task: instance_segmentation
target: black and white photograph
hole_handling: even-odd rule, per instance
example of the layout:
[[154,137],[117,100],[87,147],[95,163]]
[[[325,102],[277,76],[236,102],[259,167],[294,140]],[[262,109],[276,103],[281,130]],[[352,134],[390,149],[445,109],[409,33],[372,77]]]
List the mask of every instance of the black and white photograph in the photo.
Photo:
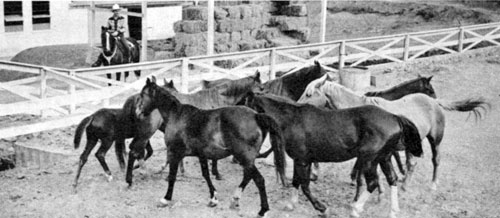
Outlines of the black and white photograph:
[[500,112],[500,0],[140,0],[94,1],[72,0],[0,0],[0,217],[11,218],[130,218],[134,217],[219,218],[500,218]]

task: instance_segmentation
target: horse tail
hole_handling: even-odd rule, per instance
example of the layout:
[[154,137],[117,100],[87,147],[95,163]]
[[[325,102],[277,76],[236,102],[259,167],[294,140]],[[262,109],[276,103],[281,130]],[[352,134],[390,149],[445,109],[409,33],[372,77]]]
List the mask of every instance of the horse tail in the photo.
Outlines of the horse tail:
[[402,134],[401,141],[404,146],[409,150],[411,154],[417,157],[419,157],[423,154],[422,141],[418,130],[414,123],[405,117],[396,115],[398,119],[398,122],[402,130]]
[[478,116],[481,120],[482,116],[480,108],[481,109],[483,109],[485,113],[490,109],[491,109],[491,105],[482,98],[468,98],[470,99],[466,99],[459,101],[453,101],[437,100],[437,103],[444,109],[448,111],[470,112],[473,112],[474,116],[477,121]]
[[80,144],[81,139],[83,132],[86,128],[91,122],[93,119],[93,115],[89,115],[91,116],[86,117],[81,121],[77,127],[76,132],[75,130],[74,145],[75,149],[78,149]]
[[285,153],[285,141],[283,137],[282,132],[279,126],[274,119],[269,116],[265,114],[256,114],[256,119],[259,126],[264,129],[270,132],[271,141],[271,145],[274,155],[274,161],[276,172],[279,177],[284,187],[286,185],[285,170],[286,166]]

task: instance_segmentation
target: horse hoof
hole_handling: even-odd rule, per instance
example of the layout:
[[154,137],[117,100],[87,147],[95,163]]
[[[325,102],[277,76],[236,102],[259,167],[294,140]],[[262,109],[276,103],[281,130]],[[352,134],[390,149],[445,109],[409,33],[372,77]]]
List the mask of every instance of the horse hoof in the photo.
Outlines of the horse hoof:
[[364,210],[361,208],[356,207],[356,205],[352,204],[351,206],[352,210],[350,216],[350,217],[355,218],[356,218],[360,217],[360,213]]
[[114,176],[111,175],[107,176],[107,180],[108,182],[112,182],[113,181],[113,177]]
[[324,218],[328,218],[330,213],[330,208],[327,208],[325,211],[320,214],[319,213],[319,217]]
[[407,191],[406,184],[403,183],[402,187],[401,185],[401,190],[405,192]]
[[211,199],[209,203],[208,202],[208,207],[216,207],[218,205],[219,201],[216,199]]
[[313,174],[310,176],[310,181],[317,181],[318,180],[318,176]]
[[219,180],[223,180],[223,177],[221,175],[217,175],[216,174],[215,179],[221,181]]
[[430,187],[432,191],[436,191],[437,189],[437,183],[433,182]]
[[267,218],[268,217],[267,214],[269,213],[265,212],[263,215],[257,214],[256,218]]
[[389,215],[389,218],[397,218],[396,213],[392,211],[391,211]]
[[166,207],[170,205],[171,203],[172,202],[165,199],[163,197],[158,204],[157,207]]

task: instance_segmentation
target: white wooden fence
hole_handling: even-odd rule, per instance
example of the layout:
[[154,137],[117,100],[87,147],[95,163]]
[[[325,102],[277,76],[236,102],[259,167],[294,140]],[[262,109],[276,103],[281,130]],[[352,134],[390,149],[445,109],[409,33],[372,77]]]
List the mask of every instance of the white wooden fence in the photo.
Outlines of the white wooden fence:
[[[10,103],[0,104],[0,116],[30,113],[43,114],[50,110],[62,115],[50,118],[42,118],[38,121],[33,123],[0,128],[0,138],[4,138],[73,125],[95,110],[96,106],[88,108],[89,103],[96,105],[109,106],[109,101],[121,94],[128,93],[132,90],[139,90],[145,82],[147,76],[153,75],[174,80],[175,84],[180,84],[180,91],[185,93],[201,79],[212,79],[225,77],[238,78],[251,74],[258,70],[268,73],[264,80],[275,78],[276,72],[282,70],[291,70],[286,73],[292,73],[305,66],[312,64],[314,60],[318,60],[324,64],[334,64],[338,67],[327,67],[330,71],[335,71],[348,65],[355,66],[371,60],[384,60],[390,62],[404,62],[423,57],[429,51],[440,51],[446,54],[464,52],[474,48],[481,42],[485,42],[482,46],[500,46],[500,23],[488,23],[490,24],[475,25],[429,31],[365,38],[341,40],[287,47],[281,47],[212,55],[208,56],[200,56],[95,68],[76,69],[72,70],[25,64],[6,61],[0,61],[0,69],[29,73],[35,75],[29,78],[0,83],[0,91],[5,90],[26,100]],[[143,74],[142,78],[130,83],[106,79],[103,74],[129,71],[132,76],[134,70],[141,70]],[[228,69],[213,65],[217,61],[237,61],[238,65]],[[114,107],[120,107],[123,101],[122,97]],[[0,95],[0,101],[4,99],[6,95]],[[190,66],[196,66],[195,70],[190,70]],[[38,88],[32,88],[34,83]],[[114,86],[108,86],[109,82]]]

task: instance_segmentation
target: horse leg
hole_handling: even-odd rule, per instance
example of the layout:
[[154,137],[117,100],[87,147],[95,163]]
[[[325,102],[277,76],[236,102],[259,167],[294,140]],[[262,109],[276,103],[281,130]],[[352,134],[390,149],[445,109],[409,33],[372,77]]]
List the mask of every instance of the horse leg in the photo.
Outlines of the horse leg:
[[218,202],[218,200],[216,196],[217,195],[215,187],[213,185],[212,181],[211,181],[208,167],[208,163],[207,159],[203,157],[199,157],[199,161],[201,166],[202,175],[206,181],[209,189],[210,195],[210,199],[211,199],[208,205],[209,207],[213,207],[217,206]]
[[[108,73],[109,74],[106,74],[108,79],[111,80],[112,78],[112,74]],[[111,86],[113,84],[109,83],[108,82],[108,86]]]
[[313,166],[311,172],[310,180],[313,181],[317,181],[318,179],[319,174],[320,170],[320,167],[318,162],[313,162]]
[[139,79],[141,75],[141,71],[140,70],[136,70],[135,72],[134,70],[134,73],[137,79]]
[[212,174],[215,176],[216,180],[223,180],[223,179],[218,170],[217,164],[217,160],[212,160]]
[[76,176],[73,185],[75,193],[76,191],[76,190],[78,182],[79,176],[80,178],[81,171],[83,167],[87,161],[90,154],[90,153],[97,143],[99,139],[95,138],[87,137],[87,141],[86,146],[82,154],[81,154],[78,168]]
[[294,171],[296,168],[296,182],[300,183],[300,187],[301,187],[304,194],[312,204],[315,209],[319,211],[324,215],[325,215],[326,211],[327,208],[313,196],[309,188],[310,180],[309,175],[310,177],[311,169],[311,163],[308,163],[304,161],[299,161],[295,160],[294,163]]
[[387,156],[384,161],[380,162],[380,165],[383,172],[391,189],[391,205],[390,216],[391,218],[396,217],[396,213],[399,212],[398,194],[397,179],[397,174],[396,174],[392,165],[391,158],[389,154],[388,158]]
[[125,71],[124,74],[124,82],[126,82],[129,75],[129,71]]
[[261,174],[255,166],[252,160],[252,163],[248,170],[250,171],[250,174],[259,191],[260,198],[261,202],[261,208],[257,215],[260,217],[265,217],[267,212],[270,210],[269,207],[266,190],[265,185],[265,180]]
[[108,182],[111,182],[113,178],[107,164],[105,160],[105,156],[107,152],[110,148],[113,143],[113,139],[111,137],[100,140],[102,141],[102,142],[100,147],[96,153],[95,155],[98,160],[103,168],[106,174],[107,174],[107,178]]
[[151,157],[153,153],[153,149],[151,145],[149,140],[148,139],[146,146],[146,157],[145,155],[144,161],[145,161]]
[[416,160],[414,159],[412,154],[408,151],[405,151],[407,168],[407,172],[404,177],[402,186],[401,187],[403,191],[406,191],[408,185],[411,180],[412,175],[417,164]]
[[432,190],[437,190],[438,180],[437,176],[438,174],[438,169],[440,162],[440,157],[439,146],[442,139],[442,134],[441,134],[436,137],[430,136],[427,137],[427,138],[431,146],[432,154],[433,155],[432,160],[434,168],[433,173],[433,175],[431,187]]
[[134,168],[134,163],[136,159],[142,159],[144,155],[144,150],[143,143],[138,143],[138,139],[134,138],[129,147],[130,147],[129,157],[127,167],[126,177],[126,181],[131,188],[132,184],[132,180],[133,174],[132,172]]
[[125,152],[125,140],[121,138],[115,140],[115,153],[117,157],[120,167],[121,171],[124,172],[125,170],[125,156],[124,158]]
[[116,80],[119,81],[121,80],[121,73],[116,73]]
[[399,169],[401,174],[404,175],[406,174],[406,170],[405,170],[403,165],[402,162],[400,155],[398,151],[394,151],[393,154],[395,158],[398,168]]
[[351,185],[355,185],[357,183],[354,181],[357,181],[357,177],[359,176],[360,164],[358,160],[356,160],[355,164],[352,169],[350,175],[351,181]]
[[361,175],[364,175],[366,182],[366,190],[363,191],[358,199],[352,205],[351,217],[359,217],[359,212],[360,214],[363,210],[364,205],[369,198],[372,192],[379,186],[378,182],[377,165],[372,161],[362,160],[358,160],[363,162],[359,163],[363,166],[361,170]]
[[243,175],[243,177],[242,181],[238,187],[234,192],[230,207],[232,209],[239,209],[239,200],[241,199],[242,193],[252,178],[252,173],[251,166],[244,166]]
[[182,160],[182,157],[175,157],[171,159],[170,164],[168,179],[168,187],[167,192],[164,198],[160,199],[159,207],[165,207],[170,205],[171,203],[173,192],[174,186],[176,179],[178,168],[179,162],[183,161]]

